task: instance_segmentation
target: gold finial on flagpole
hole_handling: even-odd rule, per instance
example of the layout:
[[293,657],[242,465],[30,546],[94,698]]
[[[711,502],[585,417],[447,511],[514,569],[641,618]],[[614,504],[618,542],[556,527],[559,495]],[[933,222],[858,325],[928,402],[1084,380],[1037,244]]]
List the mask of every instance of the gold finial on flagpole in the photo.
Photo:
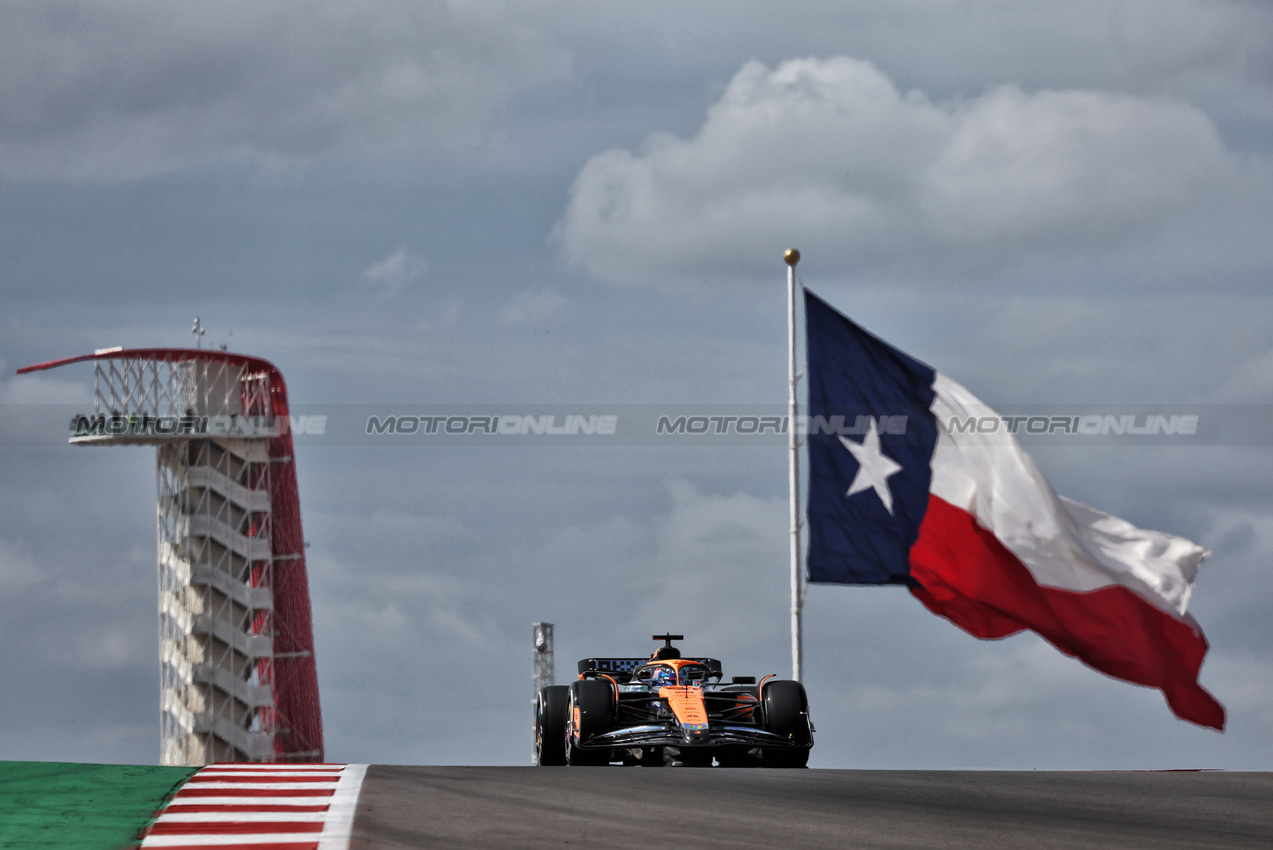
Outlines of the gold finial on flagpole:
[[794,267],[799,261],[801,256],[799,251],[793,247],[784,251],[784,260],[788,266]]

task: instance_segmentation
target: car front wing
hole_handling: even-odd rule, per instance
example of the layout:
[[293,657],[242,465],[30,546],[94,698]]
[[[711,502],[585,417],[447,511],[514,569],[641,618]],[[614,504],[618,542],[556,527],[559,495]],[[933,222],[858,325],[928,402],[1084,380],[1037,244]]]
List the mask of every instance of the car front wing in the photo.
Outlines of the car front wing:
[[790,739],[753,726],[721,724],[710,724],[708,736],[691,740],[682,731],[680,726],[670,724],[644,724],[622,728],[594,736],[577,744],[581,749],[590,750],[612,748],[667,746],[686,748],[705,748],[728,747],[806,749],[812,747],[812,736],[806,744],[798,744]]

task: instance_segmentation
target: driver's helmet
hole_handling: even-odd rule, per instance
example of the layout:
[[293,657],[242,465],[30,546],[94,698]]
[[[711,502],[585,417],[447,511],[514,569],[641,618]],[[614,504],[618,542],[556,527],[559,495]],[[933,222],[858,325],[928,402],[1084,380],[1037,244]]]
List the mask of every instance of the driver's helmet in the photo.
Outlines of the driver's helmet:
[[673,686],[677,684],[677,676],[675,670],[667,666],[660,665],[654,668],[650,681],[651,687],[656,687]]

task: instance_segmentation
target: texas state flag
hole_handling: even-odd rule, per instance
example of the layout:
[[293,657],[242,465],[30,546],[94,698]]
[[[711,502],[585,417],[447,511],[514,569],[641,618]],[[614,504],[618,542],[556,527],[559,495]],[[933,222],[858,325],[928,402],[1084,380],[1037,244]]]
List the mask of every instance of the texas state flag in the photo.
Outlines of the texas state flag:
[[994,413],[958,383],[869,334],[806,289],[810,543],[807,561],[810,582],[906,585],[925,606],[977,637],[995,640],[1029,628],[1060,650],[1111,676],[1161,690],[1175,715],[1216,730],[1224,728],[1225,710],[1196,680],[1208,646],[1200,627],[1186,612],[1193,580],[1208,551],[1187,539],[1134,527],[1130,523],[1058,496],[1005,428],[986,434],[950,422],[987,421]]

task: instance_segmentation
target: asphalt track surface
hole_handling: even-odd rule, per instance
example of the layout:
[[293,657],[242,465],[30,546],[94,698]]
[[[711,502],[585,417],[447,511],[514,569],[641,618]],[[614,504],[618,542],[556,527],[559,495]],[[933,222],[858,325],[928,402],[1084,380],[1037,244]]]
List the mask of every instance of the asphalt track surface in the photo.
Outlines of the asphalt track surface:
[[1067,772],[869,771],[652,768],[418,767],[373,766],[368,769],[356,813],[351,850],[402,848],[722,848],[1069,848],[1273,848],[1273,773],[1169,772]]

